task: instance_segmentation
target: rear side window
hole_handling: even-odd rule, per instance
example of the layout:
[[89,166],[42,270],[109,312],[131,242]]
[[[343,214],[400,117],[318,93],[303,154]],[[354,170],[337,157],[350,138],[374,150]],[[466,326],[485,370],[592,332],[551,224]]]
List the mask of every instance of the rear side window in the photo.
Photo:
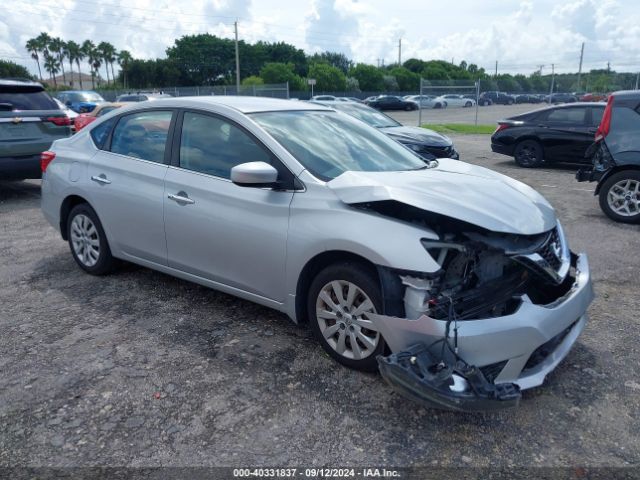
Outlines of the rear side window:
[[13,110],[59,110],[58,106],[52,98],[46,92],[41,90],[35,91],[9,87],[0,87],[0,103],[10,104]]
[[111,147],[111,152],[158,163],[164,163],[165,149],[172,116],[172,111],[144,111],[121,117],[112,134]]
[[640,131],[640,106],[635,109],[627,107],[617,107],[614,103],[614,108],[612,113],[611,126],[611,131],[617,133],[628,133],[629,140],[636,144],[636,140]]
[[562,108],[560,109],[552,110],[547,117],[547,121],[553,123],[576,124],[584,124],[585,120],[586,108]]
[[91,130],[90,134],[97,148],[104,150],[105,143],[111,131],[117,120],[117,118],[112,118],[102,123],[96,127]]

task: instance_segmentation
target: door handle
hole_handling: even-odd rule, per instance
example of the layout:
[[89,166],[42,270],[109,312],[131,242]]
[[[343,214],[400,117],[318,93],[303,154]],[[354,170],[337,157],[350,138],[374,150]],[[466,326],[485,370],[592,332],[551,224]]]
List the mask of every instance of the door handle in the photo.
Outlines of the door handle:
[[178,203],[183,204],[193,204],[196,202],[195,201],[189,198],[185,192],[181,191],[176,194],[168,194],[168,198]]
[[98,176],[95,175],[91,177],[91,180],[101,184],[111,184],[111,181],[107,179],[105,175],[103,174],[101,174]]

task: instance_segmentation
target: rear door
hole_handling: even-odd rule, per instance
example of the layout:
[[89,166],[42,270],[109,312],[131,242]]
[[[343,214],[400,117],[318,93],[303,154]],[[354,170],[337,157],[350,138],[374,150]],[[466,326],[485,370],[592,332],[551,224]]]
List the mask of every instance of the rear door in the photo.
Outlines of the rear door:
[[562,107],[549,110],[543,117],[539,119],[537,133],[542,142],[546,159],[558,161],[582,161],[585,151],[592,142],[593,136],[589,123],[591,116],[589,107],[584,106]]
[[175,111],[171,109],[152,109],[134,112],[107,120],[116,124],[102,148],[92,159],[89,166],[90,183],[94,186],[91,190],[91,202],[108,234],[113,249],[124,256],[166,265],[167,259],[163,212],[164,180],[170,155],[169,140],[175,117]]
[[279,172],[281,180],[293,183],[293,176],[270,151],[246,130],[225,117],[198,111],[185,111],[177,129],[174,141],[173,165],[169,168],[165,181],[165,223],[169,266],[188,273],[279,302],[285,299],[284,281],[289,208],[293,195],[292,190],[282,191],[265,188],[240,187],[229,180],[232,166],[247,162],[262,161],[272,164]]

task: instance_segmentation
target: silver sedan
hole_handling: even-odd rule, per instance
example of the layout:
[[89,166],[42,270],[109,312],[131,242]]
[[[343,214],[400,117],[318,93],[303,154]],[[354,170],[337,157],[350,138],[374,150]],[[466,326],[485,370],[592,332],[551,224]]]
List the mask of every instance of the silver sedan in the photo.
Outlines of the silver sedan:
[[[370,126],[330,108],[302,102],[246,97],[169,98],[125,107],[104,116],[72,138],[57,141],[43,156],[42,209],[45,216],[69,243],[73,258],[86,273],[101,275],[112,271],[120,258],[283,311],[295,322],[309,326],[329,355],[348,367],[371,371],[379,367],[387,379],[407,396],[432,401],[436,390],[460,408],[459,398],[502,401],[518,390],[539,385],[568,352],[582,330],[593,295],[586,255],[572,254],[553,208],[532,188],[490,170],[449,159],[427,161]],[[409,388],[405,376],[418,375]],[[497,387],[512,386],[508,393]]]

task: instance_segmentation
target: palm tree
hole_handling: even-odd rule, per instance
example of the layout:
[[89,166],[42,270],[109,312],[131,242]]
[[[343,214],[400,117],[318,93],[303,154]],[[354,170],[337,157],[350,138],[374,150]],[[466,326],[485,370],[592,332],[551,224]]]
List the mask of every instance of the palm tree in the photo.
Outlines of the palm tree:
[[62,70],[63,81],[66,85],[66,77],[64,67],[64,49],[65,43],[60,37],[56,37],[51,40],[49,46],[49,50],[57,56],[58,63]]
[[60,71],[60,63],[58,59],[53,55],[46,51],[45,56],[44,67],[46,71],[50,73],[50,79],[53,80],[54,87],[58,88],[55,75]]
[[79,82],[81,91],[83,88],[82,79],[82,75],[80,67],[80,63],[85,57],[85,53],[82,47],[74,42],[70,42],[75,44],[78,48],[75,52],[75,60],[78,72]]
[[41,82],[43,81],[39,59],[39,54],[40,46],[37,38],[32,38],[26,42],[26,49],[30,54],[32,59],[34,59],[37,63],[39,73],[39,77]]
[[73,86],[73,65],[75,61],[78,67],[78,74],[81,87],[82,88],[80,76],[79,58],[82,54],[81,50],[81,46],[77,43],[73,41],[66,42],[66,51],[71,73],[71,86]]
[[123,81],[123,88],[127,89],[127,72],[129,64],[133,60],[131,54],[126,50],[121,50],[118,55],[118,64],[122,67]]
[[82,45],[81,49],[88,62],[90,66],[90,70],[92,79],[92,88],[95,88],[95,73],[93,67],[95,55],[95,44],[90,40],[85,40]]
[[111,58],[111,62],[115,61],[114,54],[116,49],[110,43],[106,42],[100,42],[97,47],[98,52],[100,59],[104,61],[107,79],[107,86],[109,83],[109,64]]
[[117,60],[118,56],[118,52],[117,51],[113,45],[109,44],[110,49],[109,47],[107,58],[108,63],[110,64],[113,84],[115,85],[115,76],[113,64]]

